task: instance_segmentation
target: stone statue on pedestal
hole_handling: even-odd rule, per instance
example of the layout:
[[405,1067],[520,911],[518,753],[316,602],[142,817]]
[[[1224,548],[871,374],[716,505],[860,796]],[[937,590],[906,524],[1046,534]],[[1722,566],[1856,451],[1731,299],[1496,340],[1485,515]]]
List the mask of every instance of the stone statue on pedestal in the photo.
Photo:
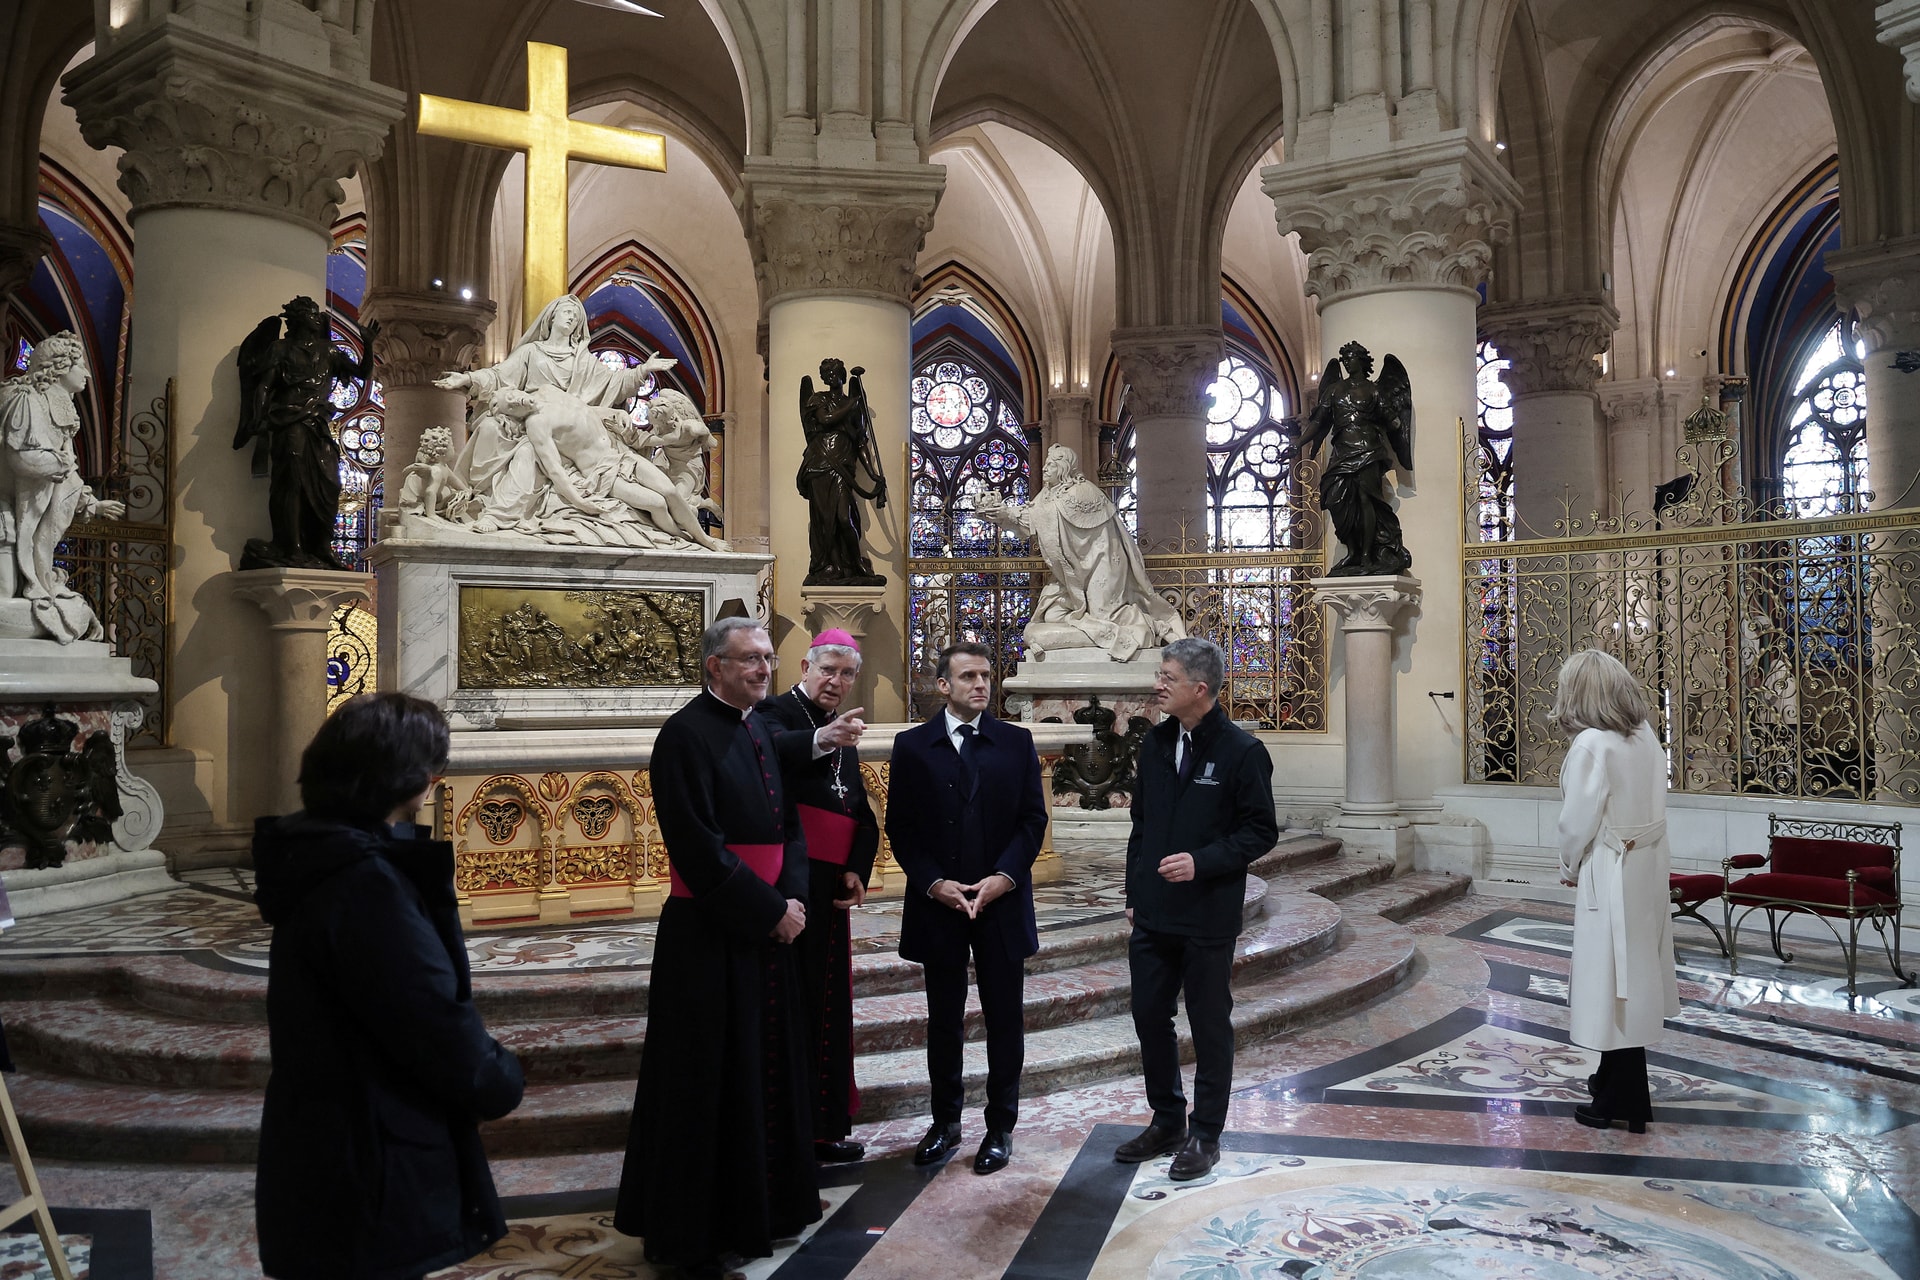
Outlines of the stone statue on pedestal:
[[1365,346],[1350,341],[1326,367],[1299,451],[1303,458],[1315,457],[1323,440],[1331,436],[1330,458],[1320,478],[1320,500],[1348,554],[1327,576],[1399,575],[1411,567],[1412,558],[1403,543],[1400,524],[1384,487],[1388,470],[1411,474],[1412,395],[1407,371],[1394,355],[1386,355],[1378,382],[1372,378],[1373,360]]
[[357,364],[332,344],[326,318],[312,298],[300,296],[287,303],[280,316],[263,319],[242,343],[237,357],[242,407],[233,447],[240,450],[262,436],[268,445],[270,540],[248,539],[239,564],[242,570],[277,567],[348,571],[331,547],[340,494],[340,451],[331,426],[335,410],[330,398],[334,382],[370,380],[377,321],[361,330],[362,356]]
[[1040,593],[1024,635],[1029,649],[1041,652],[1088,647],[1102,649],[1115,661],[1128,662],[1138,651],[1187,635],[1178,613],[1156,593],[1147,578],[1143,558],[1109,498],[1082,474],[1077,454],[1069,446],[1055,445],[1048,451],[1043,472],[1045,486],[1030,504],[1008,504],[991,492],[976,500],[977,513],[1035,539],[1051,579]]
[[[802,376],[800,391],[800,420],[807,440],[796,482],[800,495],[809,501],[810,566],[804,585],[878,586],[886,584],[886,576],[875,574],[863,546],[859,501],[870,500],[877,510],[886,507],[887,486],[874,438],[872,419],[861,378],[865,369],[855,366],[850,384],[844,362],[829,357],[818,366],[824,389],[816,391],[811,377]],[[862,487],[859,475],[864,470],[873,487]]]
[[26,373],[0,386],[0,638],[25,639],[45,635],[63,644],[101,638],[104,630],[89,604],[69,587],[64,574],[54,563],[56,549],[77,517],[118,518],[125,513],[124,503],[99,500],[80,478],[73,442],[80,423],[74,398],[85,386],[89,373],[80,341],[71,331],[44,338],[33,350]]

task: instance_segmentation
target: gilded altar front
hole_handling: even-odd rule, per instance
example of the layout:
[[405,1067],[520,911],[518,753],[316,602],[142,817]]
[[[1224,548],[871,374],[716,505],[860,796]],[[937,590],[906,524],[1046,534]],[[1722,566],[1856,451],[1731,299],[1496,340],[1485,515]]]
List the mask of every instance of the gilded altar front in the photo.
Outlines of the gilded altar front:
[[462,586],[459,592],[458,684],[461,689],[528,689],[698,686],[701,682],[698,645],[707,620],[705,593],[697,590],[553,588]]

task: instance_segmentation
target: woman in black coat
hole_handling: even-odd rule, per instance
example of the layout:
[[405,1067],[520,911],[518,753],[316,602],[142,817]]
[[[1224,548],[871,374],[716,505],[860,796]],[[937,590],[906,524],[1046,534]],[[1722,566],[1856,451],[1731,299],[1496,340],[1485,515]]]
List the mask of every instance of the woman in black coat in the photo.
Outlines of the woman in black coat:
[[262,1270],[280,1280],[412,1280],[478,1254],[505,1234],[505,1225],[476,1126],[512,1111],[521,1101],[524,1080],[517,1059],[487,1034],[472,1000],[468,960],[456,912],[451,846],[411,836],[411,822],[448,758],[445,718],[432,704],[396,693],[356,697],[330,717],[303,754],[300,781],[305,811],[258,822],[253,849],[261,914],[273,926],[267,1003],[273,1069],[267,1086],[256,1187],[256,1215]]

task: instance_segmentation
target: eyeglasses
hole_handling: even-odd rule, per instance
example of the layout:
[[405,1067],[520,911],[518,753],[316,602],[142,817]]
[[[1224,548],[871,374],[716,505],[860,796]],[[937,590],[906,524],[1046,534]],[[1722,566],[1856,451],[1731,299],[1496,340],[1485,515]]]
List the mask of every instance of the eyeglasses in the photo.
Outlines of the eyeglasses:
[[816,668],[821,678],[839,681],[850,681],[858,677],[859,672],[857,668],[850,668],[821,666]]
[[722,660],[737,663],[747,668],[764,667],[770,671],[778,668],[780,661],[778,655],[766,653],[753,653],[745,655],[714,655]]

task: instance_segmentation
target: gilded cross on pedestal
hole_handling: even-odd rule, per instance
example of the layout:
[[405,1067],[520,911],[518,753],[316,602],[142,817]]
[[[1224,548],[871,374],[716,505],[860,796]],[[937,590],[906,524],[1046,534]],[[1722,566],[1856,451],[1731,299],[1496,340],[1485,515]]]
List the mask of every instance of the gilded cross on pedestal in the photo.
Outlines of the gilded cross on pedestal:
[[666,170],[663,135],[573,121],[568,114],[568,53],[564,47],[528,42],[528,108],[524,111],[424,94],[419,95],[419,133],[522,152],[526,157],[526,176],[523,296],[523,326],[530,326],[547,303],[568,291],[568,210],[567,165],[570,160],[657,171]]

